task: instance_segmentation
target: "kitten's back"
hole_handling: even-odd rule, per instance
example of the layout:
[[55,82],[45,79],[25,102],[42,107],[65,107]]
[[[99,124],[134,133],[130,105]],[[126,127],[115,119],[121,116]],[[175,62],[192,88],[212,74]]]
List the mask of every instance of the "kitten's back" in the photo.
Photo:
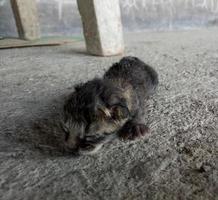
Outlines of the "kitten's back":
[[128,56],[130,57],[125,57],[121,59],[119,63],[116,63],[105,73],[104,78],[109,79],[122,79],[132,85],[134,89],[140,90],[145,90],[145,92],[149,95],[154,92],[158,84],[158,75],[156,71],[150,66],[146,64],[138,58]]

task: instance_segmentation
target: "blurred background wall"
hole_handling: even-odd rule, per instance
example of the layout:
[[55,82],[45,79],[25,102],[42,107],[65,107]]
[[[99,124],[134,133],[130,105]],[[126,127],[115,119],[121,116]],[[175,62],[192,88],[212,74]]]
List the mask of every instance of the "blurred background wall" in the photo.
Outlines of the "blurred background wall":
[[[120,0],[122,19],[124,31],[160,30],[186,29],[203,27],[218,26],[218,0]],[[76,0],[36,0],[38,8],[41,28],[41,32],[43,36],[60,35],[82,35],[81,20],[77,8]],[[0,0],[0,36],[17,36],[17,33],[15,23],[10,5],[10,0]]]

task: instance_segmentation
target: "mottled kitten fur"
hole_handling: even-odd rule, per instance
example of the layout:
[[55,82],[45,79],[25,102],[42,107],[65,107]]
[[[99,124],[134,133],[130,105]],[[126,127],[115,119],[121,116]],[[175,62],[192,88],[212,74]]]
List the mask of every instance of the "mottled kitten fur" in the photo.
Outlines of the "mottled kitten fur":
[[139,59],[135,57],[124,57],[119,62],[114,64],[104,75],[102,79],[95,79],[76,86],[75,90],[66,103],[64,107],[64,113],[65,117],[63,125],[63,128],[66,134],[66,144],[67,148],[79,153],[92,153],[96,151],[105,143],[115,138],[118,138],[132,140],[145,135],[150,130],[145,126],[144,115],[145,113],[144,102],[155,90],[158,84],[158,76],[156,71],[151,67],[147,65]]

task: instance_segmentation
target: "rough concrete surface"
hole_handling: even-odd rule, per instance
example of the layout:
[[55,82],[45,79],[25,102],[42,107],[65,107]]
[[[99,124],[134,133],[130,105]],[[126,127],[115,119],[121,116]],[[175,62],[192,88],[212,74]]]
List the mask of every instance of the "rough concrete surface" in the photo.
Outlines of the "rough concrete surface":
[[115,141],[107,145],[97,154],[93,156],[74,157],[63,152],[63,136],[57,125],[64,98],[71,92],[74,84],[101,75],[114,62],[120,59],[120,57],[98,57],[90,56],[84,53],[84,43],[77,43],[73,45],[53,47],[43,47],[7,50],[0,51],[0,143],[0,195],[2,200],[37,199],[77,199],[81,200],[100,199],[128,200],[137,199],[157,200],[168,199],[213,200],[218,199],[217,193],[218,189],[218,36],[218,29],[210,29],[185,32],[152,32],[131,34],[126,37],[126,55],[138,56],[156,69],[160,76],[160,84],[156,95],[147,102],[147,119],[152,131],[148,137],[141,141],[127,142]]

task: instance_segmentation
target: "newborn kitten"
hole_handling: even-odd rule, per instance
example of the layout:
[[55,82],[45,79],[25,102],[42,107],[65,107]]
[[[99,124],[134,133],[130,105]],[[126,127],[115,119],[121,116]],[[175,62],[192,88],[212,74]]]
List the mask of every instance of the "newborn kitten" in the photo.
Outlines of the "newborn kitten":
[[94,153],[105,143],[116,138],[120,138],[126,140],[132,140],[144,136],[150,129],[145,125],[144,116],[145,113],[144,102],[155,90],[158,84],[158,76],[156,71],[151,67],[147,65],[139,59],[135,57],[124,57],[119,62],[114,64],[104,75],[102,79],[94,79],[83,84],[77,85],[74,91],[67,101],[64,107],[64,118],[63,129],[66,135],[66,146],[73,151],[84,154]]

